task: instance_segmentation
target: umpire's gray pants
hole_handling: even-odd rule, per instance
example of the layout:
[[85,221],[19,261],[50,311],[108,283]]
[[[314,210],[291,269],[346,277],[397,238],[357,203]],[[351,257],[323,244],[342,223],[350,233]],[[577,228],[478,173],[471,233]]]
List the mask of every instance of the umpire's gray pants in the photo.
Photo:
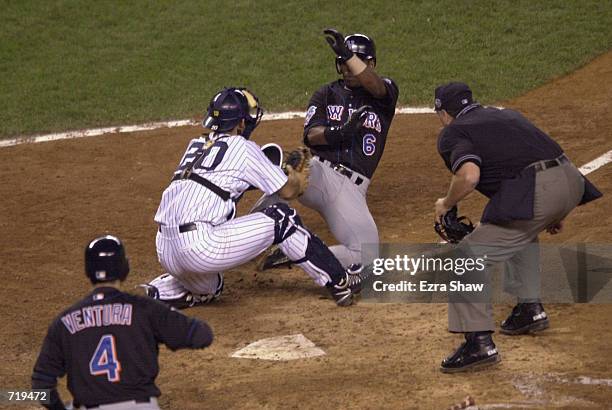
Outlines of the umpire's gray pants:
[[[535,301],[539,299],[540,273],[538,239],[538,234],[551,225],[564,219],[579,204],[584,192],[584,180],[581,174],[572,163],[567,163],[536,173],[536,180],[534,204],[534,219],[526,221],[516,221],[503,225],[482,223],[469,235],[465,237],[460,246],[469,253],[479,255],[487,254],[487,265],[502,261],[505,265],[504,290],[516,296],[521,301]],[[491,303],[474,303],[469,301],[469,296],[456,293],[448,307],[449,332],[493,331],[495,327]],[[485,282],[490,284],[490,268],[485,271]]]
[[78,408],[81,410],[89,409],[98,410],[128,410],[132,409],[141,410],[160,410],[158,403],[156,398],[151,397],[149,402],[141,403],[137,403],[133,400],[109,404],[101,405],[97,407],[86,407],[82,406]]

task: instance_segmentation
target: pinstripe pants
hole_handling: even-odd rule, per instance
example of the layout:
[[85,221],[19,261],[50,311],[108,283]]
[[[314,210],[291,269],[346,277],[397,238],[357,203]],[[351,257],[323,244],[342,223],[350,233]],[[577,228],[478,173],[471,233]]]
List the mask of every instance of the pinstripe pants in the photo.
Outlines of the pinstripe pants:
[[[213,293],[218,284],[218,273],[237,267],[252,260],[273,244],[275,232],[275,221],[261,212],[255,212],[215,226],[206,223],[196,222],[197,230],[180,233],[178,227],[162,227],[157,234],[156,241],[157,252],[160,264],[189,291],[200,294]],[[293,261],[305,258],[310,234],[306,229],[298,225],[297,230],[278,246]],[[322,287],[331,280],[326,272],[306,260],[299,265]]]

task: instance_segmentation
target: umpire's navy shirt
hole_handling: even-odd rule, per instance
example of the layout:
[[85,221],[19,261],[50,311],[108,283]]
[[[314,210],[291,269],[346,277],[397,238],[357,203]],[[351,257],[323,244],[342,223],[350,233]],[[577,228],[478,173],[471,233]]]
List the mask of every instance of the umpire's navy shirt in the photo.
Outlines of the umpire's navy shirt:
[[480,166],[480,179],[476,189],[491,200],[483,215],[482,221],[496,223],[533,218],[533,204],[535,188],[535,171],[533,167],[525,170],[528,165],[541,160],[554,159],[562,154],[563,150],[557,143],[518,112],[512,110],[487,107],[475,103],[463,109],[452,122],[442,130],[438,138],[438,151],[450,171],[454,173],[466,162],[472,162]]

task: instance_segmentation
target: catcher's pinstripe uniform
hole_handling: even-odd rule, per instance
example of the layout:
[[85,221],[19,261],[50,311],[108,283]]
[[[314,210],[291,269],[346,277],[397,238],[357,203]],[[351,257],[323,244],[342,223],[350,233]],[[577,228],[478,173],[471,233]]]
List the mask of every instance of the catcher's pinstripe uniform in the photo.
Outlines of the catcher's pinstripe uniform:
[[[261,211],[232,220],[236,201],[252,184],[268,194],[276,193],[288,180],[281,168],[272,164],[255,143],[240,136],[220,135],[202,165],[212,168],[193,170],[230,193],[232,200],[224,201],[214,192],[192,180],[175,180],[164,192],[154,220],[160,225],[156,241],[158,256],[163,267],[177,279],[192,293],[209,294],[216,292],[222,278],[218,273],[249,261],[271,246],[274,240],[275,220]],[[305,257],[308,233],[299,231],[302,234],[292,235],[287,243],[281,244],[295,261]],[[183,167],[193,160],[198,146],[205,143],[205,139],[194,139],[190,143],[175,174],[180,173]],[[313,267],[305,270],[322,286],[330,281],[329,274]],[[196,229],[180,233],[179,227],[194,222]]]
[[[268,195],[276,193],[287,195],[284,189],[296,182],[288,178],[280,167],[272,163],[255,143],[247,139],[257,123],[249,113],[253,109],[259,110],[256,98],[245,89],[226,88],[212,98],[204,125],[218,131],[190,142],[174,174],[172,181],[163,194],[155,219],[159,227],[156,240],[157,252],[161,265],[170,273],[154,279],[147,288],[150,295],[169,302],[181,300],[177,307],[187,307],[199,302],[205,302],[219,295],[223,285],[223,271],[236,267],[251,260],[275,243],[292,261],[303,269],[321,286],[327,286],[339,305],[351,305],[353,292],[360,281],[359,275],[349,275],[323,242],[305,228],[296,212],[285,203],[272,204],[258,212],[234,219],[236,212],[235,204],[247,189],[254,186]],[[246,130],[246,136],[236,134]],[[251,102],[244,97],[248,94]]]

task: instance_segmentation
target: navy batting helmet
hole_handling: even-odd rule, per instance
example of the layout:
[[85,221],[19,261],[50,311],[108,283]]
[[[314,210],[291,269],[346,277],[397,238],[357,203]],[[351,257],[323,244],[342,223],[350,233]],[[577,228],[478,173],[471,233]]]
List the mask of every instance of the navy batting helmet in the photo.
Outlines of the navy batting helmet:
[[[363,34],[356,33],[346,36],[344,41],[348,49],[364,61],[373,60],[376,64],[376,47],[373,39]],[[345,61],[340,57],[336,57],[336,67],[339,74],[340,72],[340,65]]]
[[85,268],[86,274],[92,283],[106,282],[117,280],[121,281],[125,280],[129,271],[129,264],[123,244],[117,237],[110,235],[106,235],[92,240],[87,246],[85,250]]
[[206,115],[202,123],[203,127],[211,130],[215,132],[226,132],[231,130],[237,126],[241,120],[245,120],[245,129],[242,133],[243,137],[248,138],[259,122],[263,114],[263,110],[259,105],[259,99],[251,92],[245,88],[227,87],[216,94],[211,100],[208,107]]

